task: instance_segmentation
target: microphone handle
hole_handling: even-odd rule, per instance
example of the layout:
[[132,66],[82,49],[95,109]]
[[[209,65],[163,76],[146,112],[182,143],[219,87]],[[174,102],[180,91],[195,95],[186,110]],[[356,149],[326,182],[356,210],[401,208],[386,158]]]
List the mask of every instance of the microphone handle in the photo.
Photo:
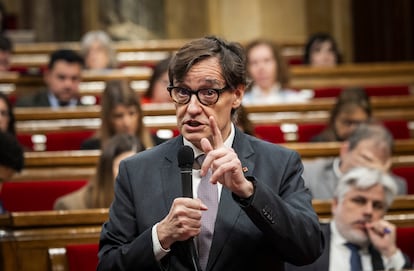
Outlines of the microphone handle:
[[[193,198],[192,179],[192,168],[183,168],[181,169],[181,173],[182,187],[183,197]],[[196,250],[194,242],[194,237],[189,239],[184,242],[187,243],[189,250],[190,255],[193,268],[196,271],[201,271],[201,268],[199,264],[197,251]]]

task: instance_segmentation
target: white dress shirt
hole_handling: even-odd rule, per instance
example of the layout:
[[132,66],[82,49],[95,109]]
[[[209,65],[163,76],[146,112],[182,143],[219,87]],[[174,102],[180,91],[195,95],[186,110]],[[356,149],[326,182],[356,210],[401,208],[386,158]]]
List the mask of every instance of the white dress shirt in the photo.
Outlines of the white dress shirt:
[[[350,264],[350,260],[351,252],[345,245],[347,241],[338,231],[334,221],[330,223],[331,231],[329,269],[331,271],[347,271],[351,270]],[[392,257],[388,258],[382,256],[382,258],[385,270],[401,270],[404,265],[405,261],[401,251],[399,249]],[[362,266],[364,271],[372,271],[373,269],[371,257],[367,248],[361,248],[360,252]]]

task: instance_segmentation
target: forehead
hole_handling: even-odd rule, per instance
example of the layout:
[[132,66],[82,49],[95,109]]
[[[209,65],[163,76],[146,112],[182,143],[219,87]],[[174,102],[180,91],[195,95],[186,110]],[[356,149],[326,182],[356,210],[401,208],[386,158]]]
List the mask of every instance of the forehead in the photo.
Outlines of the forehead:
[[362,197],[372,201],[378,201],[382,202],[385,201],[385,192],[384,188],[381,184],[377,184],[375,185],[370,187],[366,189],[356,188],[355,186],[351,186],[350,190],[346,193],[344,199],[349,199],[347,200],[357,197]]
[[320,41],[321,40],[317,41],[316,41],[312,44],[311,49],[314,50],[320,49],[323,48],[332,48],[333,46],[332,42],[330,40],[326,40]]
[[214,57],[211,57],[200,61],[192,66],[184,77],[182,83],[190,85],[191,84],[202,84],[217,85],[221,84],[226,82],[225,81],[222,73],[222,69],[218,59]]
[[368,151],[373,153],[376,157],[384,162],[388,159],[390,155],[390,151],[386,143],[377,139],[373,138],[366,138],[368,139],[364,139],[357,143],[354,149],[355,151],[360,152],[364,152]]
[[72,72],[80,73],[81,71],[81,66],[79,63],[73,62],[68,62],[64,60],[59,60],[55,62],[54,65],[50,71],[50,72],[54,73],[55,72],[64,73],[69,72],[73,73]]

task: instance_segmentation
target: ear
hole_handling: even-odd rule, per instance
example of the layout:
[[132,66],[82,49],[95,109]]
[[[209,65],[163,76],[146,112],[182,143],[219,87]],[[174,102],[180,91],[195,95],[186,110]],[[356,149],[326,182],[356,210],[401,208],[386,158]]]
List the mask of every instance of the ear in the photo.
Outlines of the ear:
[[239,108],[242,102],[245,91],[245,85],[241,84],[239,84],[236,89],[235,89],[233,93],[234,97],[234,99],[232,104],[232,108],[234,109]]

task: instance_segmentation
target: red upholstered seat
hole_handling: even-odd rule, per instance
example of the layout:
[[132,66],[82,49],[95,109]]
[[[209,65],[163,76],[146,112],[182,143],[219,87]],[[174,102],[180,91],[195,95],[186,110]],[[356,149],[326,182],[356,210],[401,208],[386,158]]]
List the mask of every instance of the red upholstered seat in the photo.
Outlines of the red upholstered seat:
[[97,267],[98,261],[98,256],[97,256],[99,248],[98,244],[71,244],[66,246],[66,254],[68,263],[69,271],[95,271]]
[[412,263],[414,262],[414,227],[400,227],[402,228],[397,228],[397,245],[401,250],[404,253],[410,258]]
[[341,92],[344,89],[340,87],[327,87],[325,88],[318,88],[314,89],[314,98],[323,98],[338,97]]
[[77,131],[67,131],[49,132],[40,136],[44,136],[45,141],[43,146],[40,146],[39,143],[33,142],[33,134],[18,134],[17,137],[19,141],[26,149],[31,150],[45,150],[49,151],[68,150],[79,150],[82,142],[93,135],[95,131],[93,130],[81,130]]
[[409,86],[405,85],[401,86],[402,85],[398,86],[370,86],[364,87],[364,88],[366,92],[369,96],[385,96],[404,95],[410,95],[410,91]]
[[53,210],[53,205],[56,199],[59,197],[79,189],[87,184],[88,180],[52,180],[48,181],[20,181],[6,182],[3,184],[1,196],[3,202],[4,208],[10,212],[30,211]]
[[298,142],[310,142],[311,139],[318,134],[326,127],[326,123],[313,123],[311,124],[299,124],[298,127]]
[[276,143],[285,143],[286,141],[284,137],[284,133],[282,131],[280,126],[278,125],[272,125],[268,124],[270,125],[256,125],[254,128],[255,136],[269,142]]
[[392,169],[393,173],[405,179],[407,184],[407,193],[410,194],[414,194],[414,166],[404,166],[400,167],[396,167]]
[[408,123],[408,121],[404,120],[386,120],[382,122],[385,127],[391,132],[395,140],[396,139],[408,139],[411,137],[410,133],[410,129]]

